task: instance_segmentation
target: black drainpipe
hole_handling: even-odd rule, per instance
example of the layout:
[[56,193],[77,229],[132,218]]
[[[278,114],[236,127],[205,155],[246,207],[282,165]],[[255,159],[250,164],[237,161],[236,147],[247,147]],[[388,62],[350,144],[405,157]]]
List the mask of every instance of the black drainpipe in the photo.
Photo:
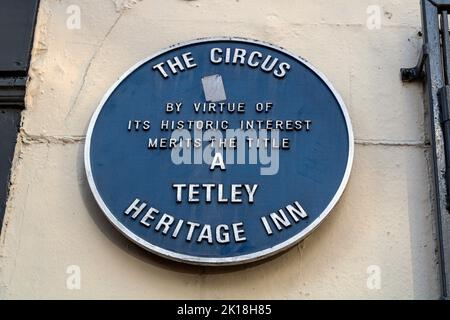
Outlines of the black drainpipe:
[[449,212],[450,198],[450,96],[450,45],[448,13],[450,9],[450,0],[421,0],[423,38],[424,40],[422,51],[417,66],[413,68],[401,69],[402,79],[405,82],[424,80],[426,104],[428,110],[430,137],[432,148],[433,160],[435,203],[441,283],[441,293],[442,299],[448,299],[450,292],[450,216]]

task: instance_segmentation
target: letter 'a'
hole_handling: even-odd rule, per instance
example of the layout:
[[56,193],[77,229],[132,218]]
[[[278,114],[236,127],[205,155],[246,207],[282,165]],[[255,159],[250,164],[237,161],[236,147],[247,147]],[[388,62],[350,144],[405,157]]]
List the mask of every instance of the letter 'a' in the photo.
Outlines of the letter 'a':
[[220,167],[222,171],[223,170],[227,170],[226,169],[224,162],[223,157],[221,153],[216,153],[212,161],[210,168],[211,171],[215,170],[216,167]]

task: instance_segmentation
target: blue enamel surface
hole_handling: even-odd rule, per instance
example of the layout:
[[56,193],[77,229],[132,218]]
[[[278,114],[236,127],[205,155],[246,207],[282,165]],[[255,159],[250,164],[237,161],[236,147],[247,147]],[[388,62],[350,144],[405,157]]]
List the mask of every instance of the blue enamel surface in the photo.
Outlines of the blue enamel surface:
[[[163,54],[143,64],[122,81],[109,97],[98,116],[91,138],[90,161],[93,178],[98,191],[109,210],[128,230],[151,244],[176,253],[199,257],[218,258],[234,257],[253,253],[273,247],[297,235],[315,220],[327,207],[341,184],[346,169],[349,156],[349,135],[344,115],[336,98],[319,76],[298,60],[285,53],[263,45],[237,41],[211,41],[179,47]],[[170,150],[147,150],[147,140],[151,137],[170,137],[170,132],[160,132],[159,125],[161,120],[229,120],[231,128],[237,128],[240,120],[259,120],[270,119],[289,120],[304,119],[312,120],[311,131],[281,132],[281,138],[291,138],[291,150],[280,152],[280,165],[278,174],[271,176],[260,176],[260,165],[228,165],[226,171],[210,171],[208,165],[173,165]],[[242,243],[214,244],[191,242],[185,240],[187,228],[183,228],[177,240],[147,227],[123,213],[136,197],[161,211],[160,215],[167,213],[177,218],[214,226],[220,224],[244,223],[246,241]],[[189,183],[258,184],[254,203],[231,204],[205,203],[196,204],[176,203],[172,183]],[[209,63],[209,52],[213,47],[228,48],[243,48],[249,51],[257,50],[265,55],[269,54],[289,63],[291,68],[286,77],[280,80],[269,73],[246,66]],[[198,114],[193,111],[192,103],[205,101],[201,80],[203,76],[221,74],[227,95],[227,102],[246,102],[246,114]],[[308,213],[309,217],[280,232],[274,229],[274,234],[269,237],[264,230],[260,218],[285,207],[297,200]],[[189,51],[199,66],[164,80],[159,73],[152,70],[153,65]],[[149,119],[152,125],[152,130],[129,133],[127,129],[128,119]],[[167,114],[164,109],[165,102],[182,101],[184,105],[181,114]],[[273,101],[274,107],[270,113],[256,113],[253,106],[258,102]]]

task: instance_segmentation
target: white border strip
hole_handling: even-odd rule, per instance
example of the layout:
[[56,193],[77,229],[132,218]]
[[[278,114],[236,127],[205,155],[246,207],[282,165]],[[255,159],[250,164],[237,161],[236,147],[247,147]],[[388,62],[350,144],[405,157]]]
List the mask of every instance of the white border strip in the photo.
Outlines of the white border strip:
[[[181,43],[174,45],[138,62],[122,75],[109,89],[103,97],[99,105],[92,116],[88,129],[86,138],[84,158],[86,172],[90,188],[95,198],[103,212],[113,225],[118,229],[128,238],[147,250],[158,255],[177,261],[187,263],[199,265],[233,265],[255,261],[271,256],[288,249],[306,237],[321,223],[336,204],[343,193],[349,179],[354,157],[354,140],[353,131],[348,112],[343,99],[324,75],[308,62],[302,58],[298,57],[282,48],[262,41],[236,37],[213,37],[209,38],[203,38]],[[138,68],[147,62],[157,57],[170,51],[190,45],[217,41],[221,41],[240,42],[261,45],[282,52],[303,64],[313,71],[330,89],[339,103],[346,122],[349,142],[348,159],[347,165],[343,179],[339,188],[329,204],[323,212],[310,225],[295,236],[286,241],[271,248],[263,250],[250,254],[232,257],[222,258],[207,258],[181,254],[158,247],[148,242],[134,234],[121,223],[116,218],[105,204],[98,191],[93,178],[90,160],[90,151],[92,134],[98,117],[104,105],[110,96],[123,80]]]

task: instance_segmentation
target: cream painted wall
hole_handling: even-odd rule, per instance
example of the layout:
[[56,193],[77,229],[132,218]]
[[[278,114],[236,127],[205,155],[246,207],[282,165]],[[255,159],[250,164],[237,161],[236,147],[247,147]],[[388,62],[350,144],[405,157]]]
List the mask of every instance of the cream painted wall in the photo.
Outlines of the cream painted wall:
[[[434,223],[428,170],[430,149],[424,133],[423,89],[417,84],[402,85],[399,76],[399,68],[415,64],[421,45],[419,0],[413,0],[143,0],[139,1],[119,0],[41,0],[23,122],[15,157],[10,195],[0,242],[0,298],[202,298],[270,299],[355,298],[434,299],[440,297]],[[247,37],[271,42],[304,57],[326,74],[344,98],[351,116],[356,138],[356,151],[352,175],[344,196],[325,222],[305,241],[283,254],[262,262],[236,267],[210,268],[181,265],[153,256],[128,241],[106,221],[91,195],[84,173],[83,158],[84,137],[90,117],[105,92],[125,70],[139,60],[175,43],[201,37],[221,35]],[[381,30],[369,30],[366,24],[368,5],[379,5],[382,13]],[[67,289],[67,268],[72,265],[79,266],[81,273],[81,290]],[[69,5],[77,5],[81,10],[81,29],[70,30],[66,26]],[[371,266],[377,266],[381,272],[381,287],[376,289],[369,287]]]

